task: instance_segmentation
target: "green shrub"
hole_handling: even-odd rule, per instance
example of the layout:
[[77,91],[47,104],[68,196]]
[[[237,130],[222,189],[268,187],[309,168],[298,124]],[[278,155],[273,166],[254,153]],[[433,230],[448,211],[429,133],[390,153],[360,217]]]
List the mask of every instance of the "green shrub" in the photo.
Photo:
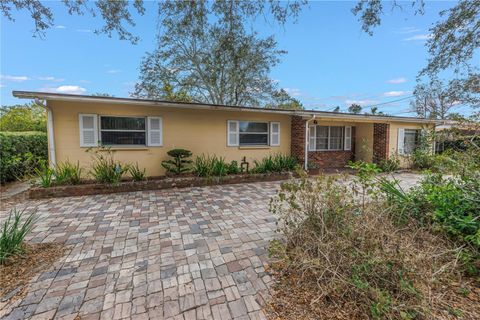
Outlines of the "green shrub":
[[35,172],[38,177],[40,181],[40,185],[45,188],[51,187],[53,185],[54,179],[55,171],[51,168],[44,162],[40,165],[40,167],[35,169]]
[[162,166],[166,169],[168,173],[172,173],[178,175],[182,173],[190,171],[189,165],[193,162],[187,158],[192,156],[191,151],[183,149],[173,149],[169,151],[168,150],[167,154],[174,159],[171,159],[162,161]]
[[119,162],[114,160],[114,152],[109,148],[103,147],[97,150],[87,149],[87,152],[91,152],[93,160],[92,167],[90,173],[98,183],[113,183],[115,184],[120,182],[124,174],[128,171],[129,167],[128,165],[123,165]]
[[238,165],[238,162],[234,160],[233,161],[232,160],[228,166],[228,174],[237,174],[241,173],[241,169]]
[[136,165],[131,165],[129,168],[129,173],[131,176],[133,181],[142,181],[146,180],[146,171],[145,167],[142,171],[138,166],[138,163],[134,164]]
[[80,166],[78,161],[77,164],[73,164],[68,161],[62,162],[64,163],[59,163],[56,167],[54,171],[55,180],[55,184],[62,185],[68,184],[69,185],[76,185],[80,183],[83,169]]
[[396,155],[392,155],[386,159],[382,159],[379,164],[379,168],[384,172],[390,173],[396,171],[400,168],[400,160]]
[[231,170],[235,170],[232,165],[232,163],[228,164],[223,157],[217,157],[216,155],[210,156],[202,155],[196,157],[193,163],[193,173],[200,177],[223,176],[230,174]]
[[15,209],[12,209],[9,214],[8,218],[3,224],[1,231],[0,240],[0,264],[4,264],[9,257],[16,254],[22,253],[24,250],[23,242],[25,237],[31,230],[33,226],[34,220],[34,215],[32,214],[23,219],[24,215],[24,211],[19,211]]
[[0,132],[0,183],[16,180],[35,173],[35,169],[40,167],[42,162],[48,161],[48,154],[47,137],[46,133],[40,132]]
[[297,163],[296,159],[293,156],[280,154],[276,154],[274,155],[270,155],[266,157],[259,161],[254,160],[254,166],[251,171],[253,173],[267,173],[280,172],[291,171],[295,170]]

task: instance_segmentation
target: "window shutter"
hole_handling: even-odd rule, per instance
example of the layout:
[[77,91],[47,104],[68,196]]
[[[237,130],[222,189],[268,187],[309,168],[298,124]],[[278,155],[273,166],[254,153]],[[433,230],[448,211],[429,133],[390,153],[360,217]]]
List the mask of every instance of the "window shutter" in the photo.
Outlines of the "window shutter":
[[273,146],[279,146],[280,144],[280,122],[271,122],[270,125],[270,145]]
[[404,128],[400,128],[398,129],[397,144],[397,153],[401,155],[402,155],[406,152],[404,152],[405,140],[405,130]]
[[163,146],[163,136],[162,132],[163,126],[162,118],[160,117],[148,117],[147,120],[147,135],[148,137],[147,142],[148,146]]
[[80,147],[94,147],[98,146],[98,116],[95,114],[79,114],[79,118],[80,140]]
[[316,126],[310,126],[309,129],[309,151],[315,151],[316,149]]
[[352,140],[352,127],[350,126],[345,126],[344,146],[344,150],[351,150]]
[[239,146],[239,126],[238,121],[229,120],[228,122],[227,120],[227,146]]

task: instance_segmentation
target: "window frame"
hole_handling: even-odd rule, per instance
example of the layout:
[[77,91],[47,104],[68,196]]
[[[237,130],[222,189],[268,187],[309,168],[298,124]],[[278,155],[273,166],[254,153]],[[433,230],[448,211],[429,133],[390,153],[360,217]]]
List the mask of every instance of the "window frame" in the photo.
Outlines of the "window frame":
[[[314,150],[311,146],[309,146],[309,151],[315,152],[316,151],[345,151],[345,130],[346,126],[337,126],[321,125],[317,124],[315,125],[311,125],[310,127],[314,127],[314,134],[315,146]],[[327,127],[328,129],[327,142],[327,149],[320,149],[316,146],[318,145],[317,140],[317,128],[319,127]],[[341,145],[340,148],[332,149],[331,146],[331,128],[334,127],[338,127],[342,129],[341,141]],[[310,135],[309,137],[309,145],[311,142],[311,140]],[[309,135],[312,134],[311,133],[310,128],[309,129]]]
[[[149,146],[148,143],[148,116],[138,116],[130,115],[126,116],[122,115],[98,115],[98,129],[99,141],[101,145],[116,147],[145,147]],[[145,143],[143,144],[104,144],[102,140],[102,131],[109,132],[145,132]],[[144,119],[144,124],[145,130],[136,130],[114,129],[102,129],[102,125],[101,118],[137,118]]]
[[[404,128],[403,137],[403,154],[408,155],[412,155],[415,151],[417,148],[419,144],[420,134],[421,136],[421,130],[419,129],[412,129]],[[415,135],[414,145],[411,151],[409,152],[407,152],[407,139],[407,133],[410,134],[414,133]]]
[[[238,131],[237,129],[238,135],[238,146],[242,147],[259,146],[270,146],[270,138],[271,140],[270,133],[271,135],[270,128],[270,122],[266,121],[259,121],[241,120],[237,120],[238,124]],[[242,122],[253,123],[258,123],[265,124],[267,129],[266,133],[264,132],[242,132],[240,131],[240,127]],[[260,135],[258,134],[266,135],[267,139],[265,144],[261,143],[261,144],[257,143],[253,144],[247,144],[241,143],[241,135],[247,135],[250,134],[255,134]]]

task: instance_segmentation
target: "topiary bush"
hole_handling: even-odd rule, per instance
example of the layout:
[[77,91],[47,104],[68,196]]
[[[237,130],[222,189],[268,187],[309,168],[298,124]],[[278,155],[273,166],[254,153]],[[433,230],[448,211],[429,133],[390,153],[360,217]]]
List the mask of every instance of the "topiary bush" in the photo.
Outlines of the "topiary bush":
[[172,173],[178,175],[182,173],[188,172],[190,169],[189,164],[193,163],[190,159],[186,159],[192,156],[192,152],[188,150],[182,149],[173,149],[169,151],[168,150],[167,154],[174,159],[171,159],[162,161],[162,165],[167,171],[167,173]]
[[48,149],[47,134],[43,132],[0,132],[0,182],[3,183],[23,178],[23,177],[34,174],[35,170],[41,167],[41,163],[45,163],[48,159]]

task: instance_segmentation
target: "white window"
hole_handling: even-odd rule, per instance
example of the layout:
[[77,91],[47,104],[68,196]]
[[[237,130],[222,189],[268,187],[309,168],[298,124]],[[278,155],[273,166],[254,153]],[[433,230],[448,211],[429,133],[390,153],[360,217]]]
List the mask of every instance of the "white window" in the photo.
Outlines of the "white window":
[[271,122],[270,125],[270,145],[273,146],[279,146],[280,144],[280,123],[278,122]]
[[80,139],[80,147],[94,147],[98,146],[98,131],[97,114],[80,114],[79,117]]
[[146,117],[131,117],[109,116],[100,116],[100,140],[103,145],[146,145],[147,130],[146,129]]
[[163,125],[162,118],[160,117],[148,117],[147,120],[148,120],[147,125],[147,136],[148,146],[162,146],[163,144],[163,136],[162,131]]
[[280,146],[280,122],[266,122],[244,121],[229,120],[227,123],[227,145],[230,146]]
[[[342,150],[344,149],[345,135],[345,128],[341,126],[321,126],[317,125],[310,127],[310,141],[309,139],[310,147],[310,151]],[[351,128],[349,132],[350,136],[351,134]],[[351,141],[351,135],[349,140]]]
[[404,132],[404,153],[407,154],[413,154],[418,145],[420,133],[420,130],[412,129],[405,129]]

